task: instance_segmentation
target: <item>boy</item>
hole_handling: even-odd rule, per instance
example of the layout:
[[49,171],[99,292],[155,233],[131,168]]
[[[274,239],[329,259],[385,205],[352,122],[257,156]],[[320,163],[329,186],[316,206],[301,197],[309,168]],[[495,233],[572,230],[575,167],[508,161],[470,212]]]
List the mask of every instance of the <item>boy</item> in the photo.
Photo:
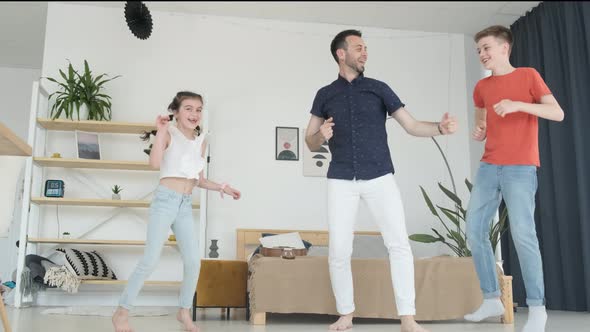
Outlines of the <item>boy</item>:
[[480,61],[486,69],[491,70],[492,75],[479,81],[475,87],[473,95],[476,112],[473,139],[480,141],[486,140],[484,152],[471,195],[467,213],[467,235],[485,301],[478,310],[465,316],[465,320],[478,321],[503,314],[504,308],[501,301],[494,256],[489,238],[490,223],[498,208],[502,197],[506,203],[509,215],[511,232],[519,259],[526,290],[529,315],[522,332],[535,332],[544,331],[547,318],[544,303],[544,287],[542,263],[535,227],[534,215],[537,180],[536,168],[540,166],[538,144],[538,117],[555,121],[562,121],[564,116],[562,109],[537,71],[532,68],[515,68],[510,64],[509,57],[513,40],[511,30],[502,26],[491,26],[477,33],[475,37]]

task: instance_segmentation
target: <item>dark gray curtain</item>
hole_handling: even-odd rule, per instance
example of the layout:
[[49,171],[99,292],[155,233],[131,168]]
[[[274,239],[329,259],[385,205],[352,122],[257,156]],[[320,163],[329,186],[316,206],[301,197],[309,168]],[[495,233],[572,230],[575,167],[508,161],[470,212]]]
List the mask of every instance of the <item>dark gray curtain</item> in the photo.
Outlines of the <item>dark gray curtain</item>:
[[[539,183],[536,202],[536,226],[543,259],[547,308],[553,310],[590,311],[590,17],[590,2],[544,2],[519,19],[510,27],[514,35],[515,42],[510,62],[516,67],[532,67],[538,70],[564,110],[565,120],[560,123],[539,119],[539,142],[541,166],[538,172]],[[515,302],[524,307],[526,296],[515,249],[508,233],[504,239],[502,248],[506,272],[514,276]]]

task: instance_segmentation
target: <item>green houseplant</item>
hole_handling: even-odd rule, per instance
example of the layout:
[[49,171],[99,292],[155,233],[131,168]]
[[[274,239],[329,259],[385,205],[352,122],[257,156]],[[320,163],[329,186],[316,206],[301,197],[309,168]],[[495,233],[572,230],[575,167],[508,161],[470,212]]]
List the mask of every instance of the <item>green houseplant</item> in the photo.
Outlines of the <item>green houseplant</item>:
[[112,197],[113,200],[120,200],[121,198],[120,193],[123,189],[119,186],[118,185],[114,185],[112,189],[113,194]]
[[73,115],[74,111],[78,112],[81,104],[78,89],[78,78],[72,64],[70,63],[67,69],[67,75],[60,69],[58,70],[63,81],[58,81],[57,79],[50,77],[46,77],[46,79],[59,85],[60,90],[49,95],[48,100],[55,96],[55,102],[51,108],[50,115],[52,119],[57,119],[63,114],[67,117],[65,118],[73,119]]
[[[450,176],[453,190],[449,190],[440,183],[438,185],[441,191],[451,200],[453,205],[451,208],[434,205],[432,201],[422,186],[420,186],[421,192],[430,211],[441,223],[447,233],[446,236],[441,235],[435,228],[431,228],[435,236],[428,234],[412,234],[409,238],[414,241],[424,243],[433,243],[440,242],[446,245],[459,257],[467,257],[472,255],[467,245],[467,234],[465,233],[466,217],[466,210],[463,206],[462,201],[457,194],[454,179],[446,157],[436,140],[432,138],[442,156]],[[506,221],[507,215],[507,209],[504,207],[500,213],[499,221],[491,221],[490,238],[494,252],[501,237],[507,229],[508,225]],[[470,193],[472,189],[472,184],[465,178],[465,183]],[[447,222],[443,221],[447,218]]]
[[55,102],[51,109],[50,115],[52,119],[58,119],[63,113],[67,119],[74,119],[74,113],[76,113],[77,120],[80,120],[80,113],[85,107],[88,113],[87,120],[110,121],[112,113],[111,110],[112,105],[110,96],[104,93],[104,84],[121,76],[120,75],[110,78],[106,78],[108,74],[103,74],[96,76],[93,75],[86,60],[84,60],[84,71],[82,75],[77,72],[73,67],[71,63],[68,64],[67,75],[60,68],[59,72],[63,82],[51,77],[47,77],[48,80],[59,85],[60,90],[49,95],[49,99],[55,96]]
[[111,108],[112,106],[111,97],[103,92],[104,84],[117,78],[121,75],[106,79],[107,74],[101,74],[94,77],[91,70],[89,68],[88,62],[84,59],[84,73],[81,75],[76,72],[79,80],[78,87],[80,102],[86,106],[88,110],[88,120],[106,121],[110,121],[112,116]]

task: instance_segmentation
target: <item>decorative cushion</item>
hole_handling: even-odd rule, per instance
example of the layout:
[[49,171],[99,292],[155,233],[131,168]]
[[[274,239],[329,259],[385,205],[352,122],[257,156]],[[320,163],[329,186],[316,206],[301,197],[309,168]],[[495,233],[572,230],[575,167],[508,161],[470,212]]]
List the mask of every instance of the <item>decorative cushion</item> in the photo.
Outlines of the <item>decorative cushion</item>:
[[327,246],[312,246],[308,251],[307,256],[329,256],[329,247]]
[[80,279],[102,279],[117,280],[117,278],[113,271],[108,267],[103,257],[95,251],[89,252],[82,251],[72,248],[59,248],[55,249],[65,254],[68,268],[72,270]]
[[47,269],[43,262],[53,263],[52,261],[44,257],[38,255],[30,254],[25,256],[25,266],[29,268],[30,272],[30,276],[33,281],[43,284],[43,279]]
[[355,235],[353,242],[353,249],[352,258],[361,258],[365,259],[380,258],[388,258],[389,254],[387,248],[385,247],[383,239],[381,235],[378,236],[374,235]]
[[[372,259],[388,258],[389,256],[387,249],[384,244],[382,236],[370,235],[354,235],[353,244],[353,249],[352,258]],[[329,256],[329,246],[314,246],[309,249],[307,256]]]

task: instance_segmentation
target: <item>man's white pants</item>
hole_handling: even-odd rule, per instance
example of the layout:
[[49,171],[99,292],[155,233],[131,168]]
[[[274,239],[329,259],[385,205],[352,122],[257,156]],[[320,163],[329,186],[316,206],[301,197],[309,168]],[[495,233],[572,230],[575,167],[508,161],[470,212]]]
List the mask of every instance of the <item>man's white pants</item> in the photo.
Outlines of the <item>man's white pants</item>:
[[398,315],[415,315],[415,299],[413,258],[406,230],[403,206],[399,190],[393,174],[389,174],[370,180],[350,180],[328,179],[328,212],[329,234],[329,267],[333,292],[335,296],[338,312],[342,315],[351,314],[355,309],[353,295],[353,283],[351,267],[351,257],[353,249],[354,227],[360,198],[364,200],[381,231],[384,242],[389,254],[392,281]]

